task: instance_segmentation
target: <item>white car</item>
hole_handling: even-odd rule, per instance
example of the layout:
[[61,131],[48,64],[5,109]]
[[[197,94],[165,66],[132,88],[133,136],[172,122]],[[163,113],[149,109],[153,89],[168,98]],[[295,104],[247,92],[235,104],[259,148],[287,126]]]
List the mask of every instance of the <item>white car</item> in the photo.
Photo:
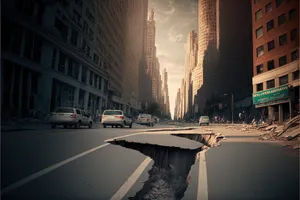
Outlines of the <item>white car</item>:
[[153,118],[152,115],[148,114],[141,114],[138,116],[137,123],[143,125],[154,126],[154,122],[155,123]]
[[133,128],[132,127],[133,122],[131,117],[125,115],[123,111],[119,110],[105,110],[102,115],[102,118],[101,122],[104,128],[108,127],[106,126],[119,127],[124,128],[125,126],[129,126],[129,128]]
[[208,116],[201,116],[199,119],[199,125],[201,126],[203,124],[209,125],[210,121]]

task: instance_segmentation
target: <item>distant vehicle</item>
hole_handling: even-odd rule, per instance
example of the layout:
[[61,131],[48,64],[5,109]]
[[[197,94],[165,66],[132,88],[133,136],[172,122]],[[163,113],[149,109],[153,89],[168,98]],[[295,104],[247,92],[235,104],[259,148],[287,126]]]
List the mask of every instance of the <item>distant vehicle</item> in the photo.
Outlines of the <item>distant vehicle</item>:
[[102,119],[101,122],[104,128],[108,127],[106,126],[119,127],[123,128],[126,126],[130,127],[128,128],[132,128],[132,126],[133,122],[132,117],[126,116],[123,111],[119,110],[105,110],[102,115]]
[[201,116],[199,120],[199,125],[201,126],[203,124],[209,125],[210,121],[209,122],[209,117],[207,116]]
[[152,115],[148,114],[141,114],[138,116],[137,123],[143,125],[154,126],[154,122],[155,123],[153,118]]
[[54,128],[58,125],[63,125],[64,127],[65,128],[74,126],[74,127],[78,129],[79,128],[82,126],[87,126],[90,128],[92,128],[93,122],[90,115],[86,113],[86,112],[82,110],[77,108],[67,107],[59,107],[61,108],[57,108],[52,114],[49,121],[51,125],[52,128]]

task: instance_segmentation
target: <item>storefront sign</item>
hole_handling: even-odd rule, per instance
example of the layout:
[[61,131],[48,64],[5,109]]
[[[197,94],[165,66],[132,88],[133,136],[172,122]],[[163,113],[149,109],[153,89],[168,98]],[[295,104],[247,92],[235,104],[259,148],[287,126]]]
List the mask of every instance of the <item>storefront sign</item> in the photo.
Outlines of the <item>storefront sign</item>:
[[277,88],[274,88],[258,92],[254,94],[253,95],[253,104],[260,104],[284,99],[289,98],[289,89],[288,85],[284,85]]

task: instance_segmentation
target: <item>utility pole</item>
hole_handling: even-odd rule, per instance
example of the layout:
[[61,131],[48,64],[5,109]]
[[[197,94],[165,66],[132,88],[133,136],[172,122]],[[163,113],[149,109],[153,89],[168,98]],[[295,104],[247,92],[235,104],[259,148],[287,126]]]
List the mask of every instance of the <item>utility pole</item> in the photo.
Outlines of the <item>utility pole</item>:
[[234,97],[232,92],[232,99],[231,97],[232,101],[231,103],[233,104],[231,105],[232,111],[232,125],[234,122]]

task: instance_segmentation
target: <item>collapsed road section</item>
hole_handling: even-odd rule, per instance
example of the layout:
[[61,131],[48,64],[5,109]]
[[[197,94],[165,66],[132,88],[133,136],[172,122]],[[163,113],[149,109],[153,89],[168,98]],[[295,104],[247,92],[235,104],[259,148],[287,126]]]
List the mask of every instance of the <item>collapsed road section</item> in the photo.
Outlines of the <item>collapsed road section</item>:
[[128,198],[134,200],[164,200],[162,199],[175,200],[182,199],[189,183],[191,167],[199,157],[199,153],[203,150],[217,145],[221,138],[221,137],[212,133],[203,135],[199,134],[193,134],[190,136],[187,134],[177,134],[148,134],[138,135],[131,138],[111,140],[109,143],[138,151],[154,160],[154,163],[152,167],[148,172],[148,180],[144,184],[141,190],[134,195],[136,196]]

